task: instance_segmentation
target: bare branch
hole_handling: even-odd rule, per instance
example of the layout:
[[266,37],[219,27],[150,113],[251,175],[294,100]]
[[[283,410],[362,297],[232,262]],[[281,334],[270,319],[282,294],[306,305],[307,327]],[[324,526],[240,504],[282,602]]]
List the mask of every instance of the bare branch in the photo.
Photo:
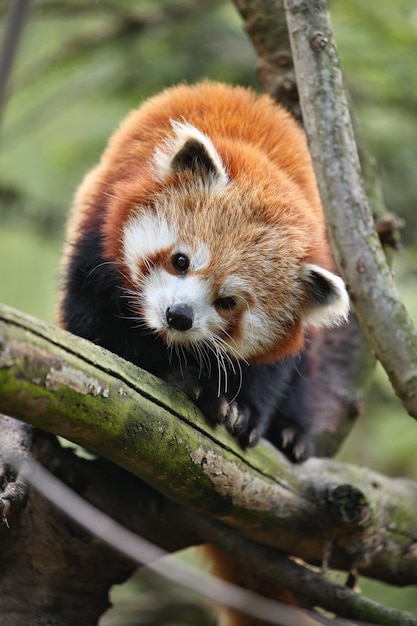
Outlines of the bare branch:
[[0,55],[0,119],[3,110],[8,82],[13,64],[20,39],[30,8],[31,0],[12,0],[7,22],[6,33]]
[[[278,552],[267,547],[258,545],[253,542],[242,539],[238,534],[225,527],[220,525],[205,517],[188,514],[192,521],[192,526],[197,532],[220,548],[228,552],[241,564],[257,574],[261,580],[272,582],[278,587],[285,581],[286,588],[298,599],[300,606],[309,607],[322,607],[340,617],[357,620],[362,620],[368,624],[373,623],[380,625],[397,626],[411,626],[417,624],[417,617],[405,612],[400,611],[384,606],[365,597],[353,590],[326,579],[323,573],[313,571]],[[345,623],[336,619],[332,624]]]
[[[139,565],[145,564],[163,579],[191,590],[203,597],[241,611],[253,617],[265,619],[272,624],[283,626],[317,626],[317,622],[288,606],[263,597],[210,575],[192,566],[174,561],[160,561],[167,554],[157,546],[144,539],[110,518],[77,494],[49,472],[33,461],[24,460],[22,466],[19,459],[10,457],[31,485],[35,488],[69,516],[88,531],[93,533],[111,547],[122,553],[127,559],[135,561]],[[176,512],[181,518],[181,512]],[[413,625],[417,625],[417,619]]]
[[307,3],[302,0],[286,0],[287,18],[304,122],[336,259],[347,284],[358,318],[372,348],[386,370],[395,391],[410,414],[417,419],[417,334],[396,287],[377,234],[363,186],[358,155],[355,143],[337,50],[325,1],[317,0]]
[[235,5],[242,16],[246,30],[255,48],[258,57],[257,72],[259,83],[263,90],[288,108],[298,120],[301,116],[295,79],[289,40],[285,17],[283,2],[279,0],[234,0]]

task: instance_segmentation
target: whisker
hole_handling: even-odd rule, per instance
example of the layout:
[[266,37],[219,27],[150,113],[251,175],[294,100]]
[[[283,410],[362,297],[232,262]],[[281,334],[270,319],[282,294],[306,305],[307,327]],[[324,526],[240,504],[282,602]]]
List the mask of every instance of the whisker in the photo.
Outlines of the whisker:
[[[235,343],[234,339],[225,331],[224,332],[224,333],[229,339],[232,343],[233,344],[227,343],[221,336],[217,337],[217,339],[220,343],[225,345],[233,354],[233,357],[238,361],[240,361],[248,365],[249,365],[249,362],[242,356],[234,345]],[[230,355],[229,356],[231,359]]]
[[169,365],[173,364],[172,363],[172,360],[174,347],[173,343],[169,338],[167,342],[168,361]]
[[203,362],[205,365],[209,376],[211,376],[212,370],[212,364],[209,355],[209,351],[206,345],[204,343],[200,346]]
[[184,368],[187,368],[188,363],[187,360],[187,354],[185,349],[183,345],[180,345],[180,349],[181,353],[184,363]]
[[84,279],[82,285],[84,287],[94,272],[104,266],[109,265],[115,265],[117,264],[113,261],[108,260],[110,261],[103,261],[94,266],[88,273]]
[[[224,393],[227,393],[229,384],[228,375],[228,370],[227,363],[231,366],[233,372],[233,365],[231,360],[225,349],[219,336],[212,332],[206,342],[206,344],[211,351],[215,358],[215,362],[217,363],[218,381],[218,396],[221,396],[222,386],[224,389]],[[222,378],[224,378],[224,387],[222,384]]]
[[[228,363],[231,370],[238,378],[238,387],[233,397],[229,402],[230,403],[234,401],[239,394],[242,388],[243,381],[242,368],[241,362],[248,364],[247,360],[242,358],[236,348],[225,342],[225,341],[222,337],[216,336],[217,344],[223,355],[224,359]],[[228,350],[231,350],[233,354],[233,358],[229,353]],[[229,334],[227,336],[233,341]],[[223,370],[226,372],[226,369]]]

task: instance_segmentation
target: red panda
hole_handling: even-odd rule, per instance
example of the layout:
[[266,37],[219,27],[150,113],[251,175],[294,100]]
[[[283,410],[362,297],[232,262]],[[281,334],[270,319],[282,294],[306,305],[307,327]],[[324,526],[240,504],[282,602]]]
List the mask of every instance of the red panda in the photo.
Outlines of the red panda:
[[308,378],[309,358],[304,336],[310,327],[338,324],[348,316],[348,296],[342,279],[335,274],[322,210],[304,134],[289,114],[266,95],[259,96],[249,89],[207,81],[193,86],[182,85],[167,89],[129,114],[110,140],[98,165],[87,176],[77,192],[68,227],[58,319],[61,326],[109,349],[141,367],[182,387],[213,423],[223,422],[243,447],[254,444],[264,435],[296,462],[315,452],[303,406],[303,386]]
[[98,165],[87,175],[77,193],[68,226],[58,318],[61,327],[97,343],[185,390],[212,423],[224,423],[244,448],[253,445],[264,435],[295,461],[301,461],[314,452],[314,442],[309,433],[308,412],[303,404],[310,363],[307,334],[310,328],[338,324],[348,317],[348,297],[343,281],[334,272],[321,204],[304,133],[290,115],[266,95],[257,95],[249,89],[206,81],[193,86],[182,85],[164,90],[132,112],[113,135]]

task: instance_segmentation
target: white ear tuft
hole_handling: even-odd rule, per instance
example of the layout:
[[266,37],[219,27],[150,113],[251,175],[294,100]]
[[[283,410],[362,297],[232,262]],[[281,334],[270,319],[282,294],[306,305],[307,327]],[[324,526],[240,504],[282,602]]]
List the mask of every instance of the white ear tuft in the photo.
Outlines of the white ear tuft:
[[336,275],[318,266],[311,264],[306,264],[303,279],[308,287],[309,298],[308,307],[303,316],[303,324],[306,326],[330,326],[337,325],[347,320],[349,312],[349,297],[343,280]]
[[209,137],[190,124],[175,121],[171,121],[172,126],[175,133],[173,137],[166,140],[164,146],[157,149],[154,155],[154,161],[158,178],[163,181],[167,177],[185,170],[192,170],[203,182],[207,182],[225,187],[229,181],[223,162]]

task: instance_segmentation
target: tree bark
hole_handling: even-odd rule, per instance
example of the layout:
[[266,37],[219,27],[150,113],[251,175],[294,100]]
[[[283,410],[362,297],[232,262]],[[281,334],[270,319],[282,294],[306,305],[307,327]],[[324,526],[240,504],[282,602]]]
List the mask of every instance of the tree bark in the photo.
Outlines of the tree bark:
[[279,0],[233,0],[243,19],[245,28],[254,46],[258,57],[257,66],[257,77],[262,90],[282,104],[293,114],[296,119],[301,119],[301,113],[288,33],[283,2]]
[[[245,22],[245,26],[259,56],[258,69],[260,83],[264,89],[304,121],[336,259],[348,286],[355,310],[368,341],[387,372],[394,389],[410,415],[417,417],[417,333],[396,288],[379,240],[391,246],[398,247],[398,221],[386,211],[372,159],[356,126],[358,152],[351,123],[347,97],[333,35],[326,1],[318,0],[308,3],[298,0],[288,2],[284,12],[284,2],[279,0],[234,0]],[[284,25],[286,17],[290,26],[291,39]],[[398,335],[392,332],[393,326],[399,329]],[[294,76],[294,62],[296,66],[296,82]],[[286,88],[290,94],[290,99],[285,94]]]
[[169,503],[162,496],[127,472],[103,459],[89,460],[76,456],[71,449],[61,447],[55,438],[36,430],[5,416],[0,416],[0,448],[3,459],[0,464],[0,512],[4,522],[0,527],[0,619],[2,626],[17,626],[23,624],[34,626],[72,626],[76,624],[95,626],[100,616],[109,606],[108,594],[112,585],[122,582],[134,572],[137,563],[121,555],[112,547],[97,539],[93,533],[77,525],[31,486],[7,462],[7,458],[19,459],[20,463],[36,459],[51,470],[82,497],[110,515],[122,524],[168,551],[175,551],[199,542],[199,537],[180,520]]
[[214,517],[239,531],[245,536],[317,564],[326,559],[329,566],[348,570],[355,567],[361,573],[398,584],[408,584],[417,582],[417,559],[415,538],[417,534],[417,486],[410,481],[389,479],[368,470],[342,465],[330,460],[311,459],[301,466],[294,466],[269,445],[262,444],[244,454],[223,428],[211,429],[193,405],[178,391],[100,348],[60,330],[7,311],[0,326],[0,342],[3,347],[0,359],[0,409],[38,427],[69,439],[121,466],[179,504],[205,515]]
[[351,122],[336,45],[333,36],[327,2],[323,0],[285,0],[287,19],[304,123],[336,260],[348,287],[359,321],[371,346],[387,373],[395,391],[410,415],[417,418],[417,332],[402,302],[380,243],[362,181],[360,164]]

